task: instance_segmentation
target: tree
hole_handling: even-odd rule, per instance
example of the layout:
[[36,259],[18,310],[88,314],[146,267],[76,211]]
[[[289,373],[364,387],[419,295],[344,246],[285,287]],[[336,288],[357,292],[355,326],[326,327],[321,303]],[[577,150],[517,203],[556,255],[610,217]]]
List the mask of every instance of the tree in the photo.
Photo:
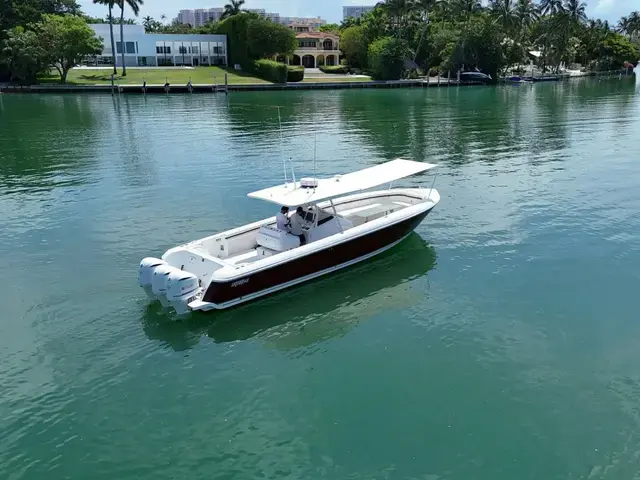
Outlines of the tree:
[[7,37],[4,48],[0,52],[0,61],[8,66],[11,73],[9,80],[15,82],[27,84],[31,84],[35,83],[38,74],[46,68],[47,53],[40,40],[37,33],[32,30],[28,30],[21,26],[17,26],[7,32]]
[[230,3],[224,6],[224,10],[222,14],[221,19],[225,19],[232,16],[239,14],[246,11],[241,8],[245,4],[245,0],[230,0]]
[[122,77],[126,76],[126,67],[125,56],[126,44],[124,38],[124,29],[123,27],[125,6],[129,5],[135,16],[138,16],[140,8],[139,6],[143,4],[143,0],[119,0],[119,6],[121,10],[120,23],[120,40],[121,44],[122,66]]
[[605,70],[609,70],[622,68],[625,62],[634,63],[638,61],[639,55],[638,48],[629,41],[626,37],[614,32],[610,32],[605,37],[601,45],[599,61],[599,69]]
[[562,0],[542,0],[540,4],[540,9],[543,15],[551,15],[555,14],[560,13],[565,9],[563,5]]
[[567,0],[565,5],[564,10],[569,17],[572,28],[577,25],[586,23],[588,19],[585,11],[586,7],[586,3],[582,2],[578,0]]
[[41,45],[46,46],[47,56],[46,60],[49,65],[57,70],[61,78],[61,83],[66,83],[68,71],[80,62],[87,56],[99,54],[103,47],[102,39],[97,39],[94,32],[81,17],[73,15],[48,15],[42,15],[42,20],[34,27],[40,39]]
[[495,16],[495,20],[503,29],[506,34],[514,34],[518,29],[518,25],[519,21],[517,8],[513,1],[514,0],[491,0],[490,3],[491,13]]
[[418,55],[423,43],[425,34],[429,23],[429,16],[430,12],[436,4],[436,0],[415,0],[414,6],[414,10],[419,16],[422,26],[417,46],[414,53],[414,63],[416,62]]
[[344,29],[341,35],[340,47],[345,56],[350,67],[359,68],[366,68],[367,64],[367,57],[369,45],[364,28],[361,26],[354,26]]
[[247,42],[249,55],[253,58],[258,59],[272,57],[278,54],[287,56],[292,54],[297,47],[297,43],[295,34],[292,29],[265,19],[261,17],[250,19],[247,25]]
[[384,10],[387,14],[388,18],[392,20],[392,25],[395,30],[398,37],[401,38],[404,30],[406,28],[408,16],[413,11],[413,0],[386,0],[386,1],[378,4],[378,6]]
[[504,52],[504,35],[500,28],[488,14],[478,14],[471,17],[465,24],[465,28],[461,29],[461,33],[455,49],[451,52],[450,62],[456,70],[464,67],[475,66],[483,72],[489,74],[495,82],[499,71],[507,64]]
[[527,32],[539,18],[539,12],[537,7],[532,0],[518,0],[515,9],[517,20],[518,33],[521,39],[525,36],[525,32]]
[[116,50],[114,37],[113,26],[113,20],[112,11],[116,3],[116,0],[93,0],[93,3],[96,4],[104,5],[108,7],[108,17],[110,32],[110,39],[112,55],[113,67],[113,75],[117,74],[116,63]]
[[335,24],[329,24],[321,25],[317,30],[321,32],[336,33],[340,31],[340,25],[333,23]]
[[368,64],[373,78],[377,80],[396,80],[401,78],[404,70],[404,61],[408,54],[408,46],[404,40],[392,37],[384,37],[375,41],[369,46],[368,55]]
[[628,35],[630,37],[637,37],[640,33],[640,12],[634,11],[628,16],[623,16],[618,23],[617,28],[617,32]]
[[[6,43],[10,30],[17,26],[21,26],[29,30],[29,26],[38,22],[43,14],[63,14],[67,13],[79,15],[81,13],[78,5],[75,0],[0,0],[0,53],[6,45]],[[0,62],[0,81],[9,80],[12,74],[9,68],[6,64]]]

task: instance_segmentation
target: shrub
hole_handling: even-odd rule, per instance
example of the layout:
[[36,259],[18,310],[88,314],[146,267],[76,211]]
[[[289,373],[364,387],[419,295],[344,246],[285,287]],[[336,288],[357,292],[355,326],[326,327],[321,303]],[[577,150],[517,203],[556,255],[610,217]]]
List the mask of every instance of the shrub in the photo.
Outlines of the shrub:
[[299,82],[303,80],[305,71],[304,67],[300,66],[287,66],[287,82]]
[[326,66],[321,66],[319,67],[320,71],[321,71],[328,74],[345,74],[349,72],[349,71],[348,67],[344,66],[328,66],[324,65]]
[[257,60],[253,62],[253,73],[262,79],[276,83],[285,83],[287,79],[287,66],[284,64],[270,60],[263,59],[261,60]]
[[377,40],[370,45],[368,53],[368,64],[373,78],[377,80],[396,80],[401,78],[404,68],[404,60],[408,53],[408,48],[405,41],[391,37],[384,37]]

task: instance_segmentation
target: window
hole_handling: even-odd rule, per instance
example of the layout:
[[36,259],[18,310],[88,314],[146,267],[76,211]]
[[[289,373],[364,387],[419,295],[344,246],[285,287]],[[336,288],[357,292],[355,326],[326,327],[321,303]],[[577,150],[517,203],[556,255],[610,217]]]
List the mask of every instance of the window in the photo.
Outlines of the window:
[[163,46],[156,46],[156,54],[161,54],[165,53],[163,51]]
[[186,54],[187,52],[187,48],[183,46],[179,46],[178,51],[179,54]]
[[[135,42],[125,42],[125,53],[128,54],[134,54],[136,53]],[[118,54],[122,54],[122,42],[116,42],[116,50]]]
[[316,41],[314,40],[299,40],[298,43],[299,48],[316,48]]
[[164,49],[164,53],[167,54],[171,54],[171,47],[169,46],[165,46]]
[[193,54],[199,54],[199,47],[195,46],[193,46],[192,49],[191,48]]

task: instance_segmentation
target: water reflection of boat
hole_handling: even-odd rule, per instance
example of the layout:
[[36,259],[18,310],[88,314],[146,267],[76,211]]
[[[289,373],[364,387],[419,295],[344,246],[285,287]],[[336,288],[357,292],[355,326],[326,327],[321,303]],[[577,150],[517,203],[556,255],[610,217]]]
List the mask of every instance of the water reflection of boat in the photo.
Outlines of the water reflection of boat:
[[220,311],[212,317],[205,314],[194,315],[182,322],[170,322],[157,306],[146,307],[142,320],[144,331],[149,338],[164,342],[176,350],[186,350],[198,343],[202,335],[207,335],[216,342],[222,343],[248,339],[258,335],[267,343],[280,348],[294,348],[343,335],[356,323],[387,309],[404,308],[411,303],[424,298],[424,291],[412,287],[410,281],[424,276],[435,266],[436,252],[419,235],[412,233],[404,242],[369,262],[353,266],[328,278],[322,278],[274,295],[254,303],[249,303],[230,310]]

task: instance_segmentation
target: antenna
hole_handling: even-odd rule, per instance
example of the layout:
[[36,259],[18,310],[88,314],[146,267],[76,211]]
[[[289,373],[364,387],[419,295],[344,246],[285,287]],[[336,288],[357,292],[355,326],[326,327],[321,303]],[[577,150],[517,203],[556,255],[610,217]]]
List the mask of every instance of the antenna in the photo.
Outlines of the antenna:
[[317,150],[317,129],[314,129],[314,152],[313,171],[313,176],[315,182],[317,179],[316,174],[316,170]]
[[[287,176],[286,161],[283,149],[282,126],[280,108],[280,106],[277,106],[278,117],[279,129],[280,144],[281,158],[282,156],[284,174],[285,186],[288,182]],[[295,176],[294,178],[294,186],[295,184]]]
[[[293,162],[291,157],[290,156],[291,171],[293,180],[294,188],[295,190],[296,179],[295,175]],[[286,168],[285,169],[286,171]]]

